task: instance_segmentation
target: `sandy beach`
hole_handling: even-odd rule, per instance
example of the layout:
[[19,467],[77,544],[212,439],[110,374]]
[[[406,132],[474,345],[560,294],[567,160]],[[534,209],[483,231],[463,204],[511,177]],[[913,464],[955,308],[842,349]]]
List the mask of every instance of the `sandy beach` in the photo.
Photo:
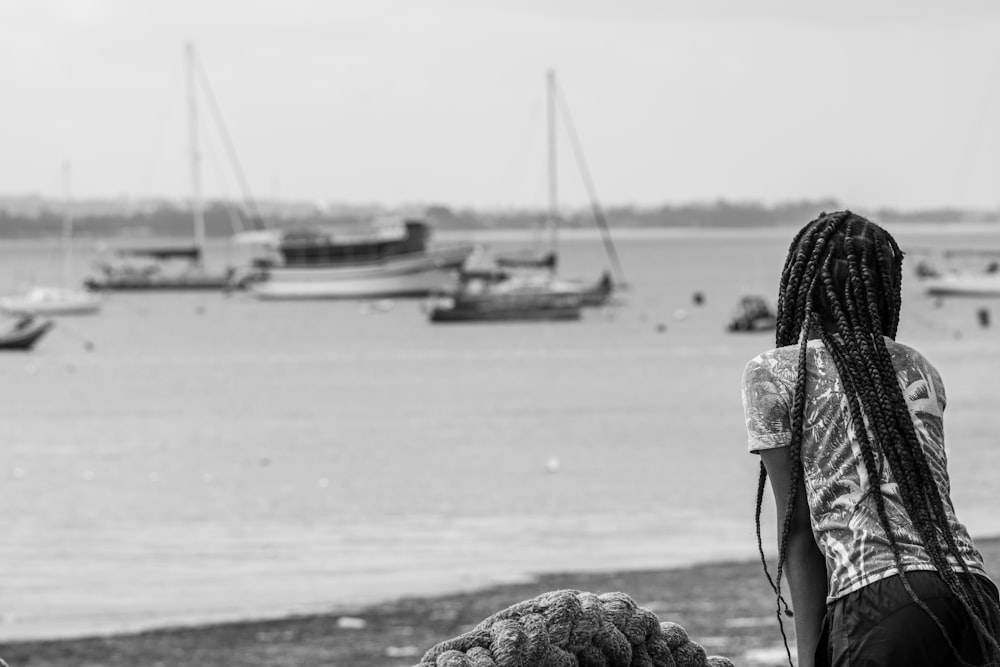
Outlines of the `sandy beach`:
[[[13,667],[114,667],[196,665],[227,667],[268,664],[286,667],[387,667],[416,665],[424,651],[438,642],[459,635],[488,616],[512,604],[552,590],[573,589],[598,593],[622,591],[663,620],[678,622],[711,655],[725,655],[742,667],[761,667],[786,664],[774,613],[774,602],[757,561],[700,564],[686,568],[599,573],[568,573],[543,575],[531,581],[436,597],[407,598],[333,614],[301,616],[282,619],[163,630],[127,635],[45,642],[12,643],[0,646],[0,656]],[[977,540],[991,574],[1000,571],[1000,537]]]

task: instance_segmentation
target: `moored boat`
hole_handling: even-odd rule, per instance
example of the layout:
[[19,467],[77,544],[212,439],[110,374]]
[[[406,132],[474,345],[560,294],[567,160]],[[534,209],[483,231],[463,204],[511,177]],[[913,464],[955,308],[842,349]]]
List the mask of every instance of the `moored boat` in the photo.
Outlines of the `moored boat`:
[[990,272],[978,273],[957,272],[944,273],[925,279],[923,283],[925,292],[929,296],[941,297],[946,296],[991,297],[1000,297],[1000,272]]
[[98,313],[101,305],[100,297],[92,293],[75,289],[59,287],[34,287],[23,295],[0,298],[0,310],[13,314],[53,315],[82,315]]
[[530,273],[515,273],[470,272],[461,274],[461,280],[456,288],[436,296],[430,301],[429,318],[431,322],[478,322],[580,320],[585,305],[595,299],[605,299],[610,290],[610,277],[606,275],[596,283],[587,285],[573,281],[555,281],[546,276]]
[[39,339],[49,331],[54,325],[52,320],[36,317],[32,315],[24,315],[12,327],[0,332],[0,350],[26,351],[32,349]]
[[758,295],[744,295],[739,301],[730,320],[727,325],[727,330],[733,332],[747,332],[773,330],[777,322],[776,315],[764,298]]
[[301,230],[283,232],[271,250],[271,256],[259,259],[250,275],[235,278],[254,296],[265,300],[409,297],[421,297],[455,286],[457,272],[475,248],[471,244],[429,245],[430,227],[423,220],[389,216],[372,221],[361,231]]
[[932,256],[920,260],[916,266],[916,274],[927,296],[936,297],[1000,297],[1000,248],[990,247],[978,247],[976,248],[951,248],[936,252]]
[[35,286],[22,294],[0,298],[0,310],[11,314],[60,316],[67,315],[90,315],[98,313],[102,305],[102,298],[84,289],[71,287],[73,272],[73,263],[72,242],[74,218],[70,184],[71,178],[71,167],[68,161],[64,164],[65,199],[63,209],[63,226],[60,246],[63,266],[62,284],[58,286]]
[[481,293],[460,290],[437,299],[430,312],[429,319],[435,323],[517,321],[558,321],[577,320],[581,319],[582,299],[578,294],[526,289],[508,290],[491,289]]
[[201,260],[201,249],[197,247],[145,247],[117,249],[115,259],[97,264],[98,276],[87,278],[84,283],[88,289],[96,291],[154,291],[177,290],[222,290],[229,287],[235,270],[231,268],[217,271],[206,270]]
[[115,259],[98,265],[99,275],[85,280],[85,286],[92,290],[130,291],[169,290],[224,290],[230,288],[234,271],[232,267],[221,269],[209,269],[205,264],[206,228],[204,205],[201,190],[201,150],[199,142],[198,113],[196,90],[196,74],[199,70],[193,43],[185,44],[185,58],[187,85],[189,147],[192,185],[191,210],[193,229],[192,245],[179,247],[150,247],[117,249]]
[[[565,128],[570,134],[577,164],[590,198],[595,220],[602,234],[607,255],[614,268],[618,280],[613,280],[611,271],[605,271],[596,282],[560,277],[557,270],[559,264],[558,231],[560,220],[558,201],[557,157],[556,142],[559,93],[555,73],[549,70],[546,77],[547,119],[547,166],[548,208],[534,248],[495,254],[492,259],[493,268],[487,269],[496,275],[514,274],[514,280],[531,282],[537,288],[560,294],[574,293],[580,296],[582,305],[592,307],[605,305],[611,300],[615,292],[625,286],[624,278],[608,225],[599,202],[569,115],[568,105],[563,98],[561,107],[565,120]],[[548,239],[546,248],[539,244],[543,232]]]

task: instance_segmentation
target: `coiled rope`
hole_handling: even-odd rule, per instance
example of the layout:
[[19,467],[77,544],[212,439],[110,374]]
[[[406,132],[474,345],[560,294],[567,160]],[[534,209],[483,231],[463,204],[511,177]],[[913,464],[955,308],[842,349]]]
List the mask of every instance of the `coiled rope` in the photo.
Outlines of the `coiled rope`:
[[545,593],[535,598],[515,604],[489,617],[464,634],[436,645],[427,651],[417,667],[735,667],[728,658],[717,656],[708,657],[702,646],[690,640],[684,628],[673,622],[660,622],[654,613],[637,605],[628,595],[620,592],[597,594],[572,590],[560,590]]

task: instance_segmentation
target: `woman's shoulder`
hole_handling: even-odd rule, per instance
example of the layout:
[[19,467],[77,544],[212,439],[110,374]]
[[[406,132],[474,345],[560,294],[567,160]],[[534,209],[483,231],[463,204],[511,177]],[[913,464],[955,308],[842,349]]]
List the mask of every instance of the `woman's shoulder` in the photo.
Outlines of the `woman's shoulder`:
[[924,354],[913,346],[886,337],[885,341],[886,347],[892,357],[897,361],[905,365],[909,365],[933,368],[933,364],[928,360]]
[[775,348],[762,352],[749,360],[744,369],[744,380],[762,376],[773,376],[782,377],[791,373],[793,377],[798,360],[798,345],[790,345]]
[[749,363],[768,361],[783,360],[789,358],[797,358],[799,351],[799,347],[796,343],[795,345],[790,345],[772,348],[758,354],[751,359]]

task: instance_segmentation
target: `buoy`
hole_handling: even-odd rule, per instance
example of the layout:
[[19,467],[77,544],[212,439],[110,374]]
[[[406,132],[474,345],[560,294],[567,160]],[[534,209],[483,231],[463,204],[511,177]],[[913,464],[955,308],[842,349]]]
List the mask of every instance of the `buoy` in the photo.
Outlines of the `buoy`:
[[692,294],[692,302],[696,305],[701,306],[704,302],[705,298],[702,292],[697,291]]
[[674,311],[674,318],[679,321],[684,321],[687,317],[687,312],[684,308],[680,308]]
[[552,473],[558,472],[561,466],[559,459],[553,455],[548,458],[545,467],[547,472]]
[[981,308],[977,311],[977,315],[980,326],[987,329],[990,325],[990,311],[986,308]]

